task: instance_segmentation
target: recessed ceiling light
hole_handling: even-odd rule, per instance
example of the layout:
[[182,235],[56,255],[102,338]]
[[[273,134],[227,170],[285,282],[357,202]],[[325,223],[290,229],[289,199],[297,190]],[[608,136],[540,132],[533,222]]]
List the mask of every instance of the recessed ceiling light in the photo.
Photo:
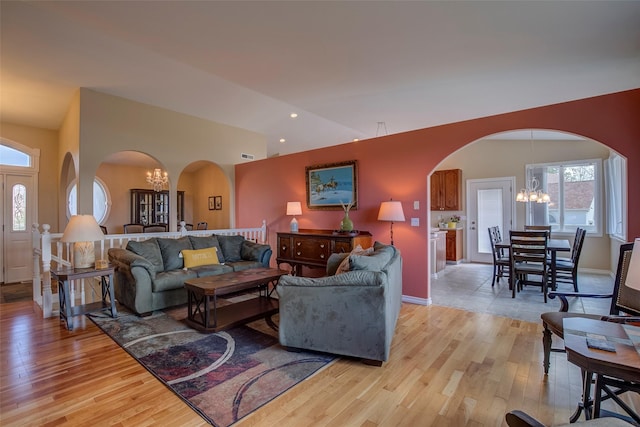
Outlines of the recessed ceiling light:
[[281,143],[283,143],[287,141],[283,138],[282,138],[278,141]]
[[296,113],[291,113],[290,116],[292,118],[297,118],[298,116],[298,114]]
[[353,142],[358,142],[359,140],[359,138],[355,138],[354,137]]

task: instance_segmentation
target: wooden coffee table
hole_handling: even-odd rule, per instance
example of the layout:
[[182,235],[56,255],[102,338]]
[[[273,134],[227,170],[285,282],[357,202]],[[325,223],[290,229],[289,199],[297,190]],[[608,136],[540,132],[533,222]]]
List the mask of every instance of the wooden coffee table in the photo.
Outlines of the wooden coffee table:
[[[274,314],[278,312],[278,300],[271,297],[280,277],[289,273],[288,271],[270,268],[257,268],[205,277],[186,280],[185,287],[188,293],[188,312],[187,323],[194,328],[206,332],[216,332]],[[251,289],[257,289],[259,293],[258,297],[219,307],[217,303],[217,297]]]

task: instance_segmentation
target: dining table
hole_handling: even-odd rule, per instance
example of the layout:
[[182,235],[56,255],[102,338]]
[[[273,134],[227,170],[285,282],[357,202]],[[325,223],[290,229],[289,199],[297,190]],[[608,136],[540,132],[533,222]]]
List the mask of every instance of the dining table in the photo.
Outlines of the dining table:
[[[550,271],[551,281],[550,286],[552,290],[556,291],[556,270],[557,252],[571,252],[571,245],[569,239],[547,239],[547,250],[550,255],[550,265],[551,273]],[[511,245],[509,241],[504,240],[495,244],[496,248],[505,249],[509,249]]]

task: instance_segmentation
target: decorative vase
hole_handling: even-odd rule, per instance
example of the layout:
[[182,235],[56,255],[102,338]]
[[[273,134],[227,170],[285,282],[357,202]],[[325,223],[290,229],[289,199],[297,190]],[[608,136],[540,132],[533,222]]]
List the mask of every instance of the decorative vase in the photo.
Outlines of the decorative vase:
[[457,222],[448,222],[448,228],[453,229],[457,228]]
[[349,218],[348,211],[345,211],[345,214],[341,222],[340,226],[340,230],[345,231],[352,231],[353,229],[353,223],[351,219]]

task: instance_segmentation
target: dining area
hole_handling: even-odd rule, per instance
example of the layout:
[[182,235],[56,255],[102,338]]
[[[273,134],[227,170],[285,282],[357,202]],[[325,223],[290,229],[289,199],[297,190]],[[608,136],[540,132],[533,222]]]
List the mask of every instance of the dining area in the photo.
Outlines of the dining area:
[[492,287],[501,280],[507,280],[512,298],[529,287],[538,287],[546,304],[549,290],[557,290],[559,284],[570,284],[575,292],[579,292],[578,281],[578,265],[587,230],[577,227],[573,241],[562,237],[552,238],[551,226],[536,226],[530,225],[521,230],[509,230],[507,235],[503,236],[499,226],[488,227],[489,238],[493,261]]

